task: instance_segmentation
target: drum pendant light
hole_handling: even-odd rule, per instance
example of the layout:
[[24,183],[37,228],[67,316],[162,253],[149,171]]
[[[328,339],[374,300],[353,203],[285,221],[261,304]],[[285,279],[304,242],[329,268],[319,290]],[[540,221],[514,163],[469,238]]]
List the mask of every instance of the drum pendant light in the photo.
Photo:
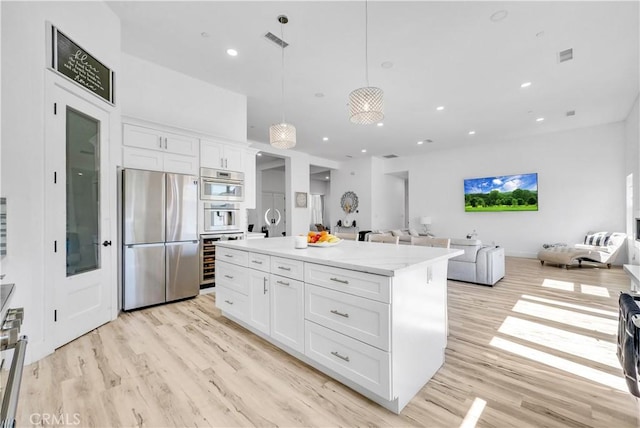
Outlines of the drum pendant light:
[[359,88],[351,92],[349,96],[349,106],[350,122],[358,124],[371,124],[380,122],[384,117],[383,91],[379,88],[369,86],[368,67],[368,2],[365,0],[365,61],[366,87]]
[[269,140],[272,147],[283,149],[287,149],[295,147],[296,143],[296,128],[285,121],[284,108],[284,51],[285,47],[283,33],[283,28],[284,24],[288,23],[288,18],[284,14],[277,17],[281,27],[281,46],[282,58],[281,62],[282,66],[281,92],[282,112],[282,119],[281,123],[271,125],[269,129]]

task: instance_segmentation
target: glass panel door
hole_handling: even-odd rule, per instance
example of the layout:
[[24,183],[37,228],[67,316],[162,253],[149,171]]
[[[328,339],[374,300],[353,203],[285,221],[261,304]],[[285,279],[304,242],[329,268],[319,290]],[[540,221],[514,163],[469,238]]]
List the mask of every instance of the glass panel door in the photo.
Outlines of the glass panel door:
[[100,268],[100,173],[100,122],[67,106],[66,125],[66,255],[67,277],[94,270]]

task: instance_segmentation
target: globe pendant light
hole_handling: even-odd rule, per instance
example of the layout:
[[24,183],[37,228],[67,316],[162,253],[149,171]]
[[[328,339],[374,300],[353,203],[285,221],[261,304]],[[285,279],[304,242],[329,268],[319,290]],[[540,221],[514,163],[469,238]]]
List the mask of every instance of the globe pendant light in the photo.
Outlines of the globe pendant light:
[[288,19],[285,15],[281,15],[277,18],[281,25],[281,36],[282,44],[281,42],[282,54],[282,78],[281,83],[282,95],[281,93],[282,101],[282,119],[281,123],[271,125],[269,129],[269,138],[271,146],[282,149],[287,149],[295,147],[296,143],[296,129],[293,125],[286,123],[284,115],[284,52],[285,44],[284,46],[283,28],[284,24],[288,23]]
[[366,87],[359,88],[351,92],[349,96],[349,106],[350,122],[358,124],[371,124],[380,122],[384,118],[383,97],[383,91],[379,88],[369,86],[368,69],[368,2],[365,0],[365,57]]

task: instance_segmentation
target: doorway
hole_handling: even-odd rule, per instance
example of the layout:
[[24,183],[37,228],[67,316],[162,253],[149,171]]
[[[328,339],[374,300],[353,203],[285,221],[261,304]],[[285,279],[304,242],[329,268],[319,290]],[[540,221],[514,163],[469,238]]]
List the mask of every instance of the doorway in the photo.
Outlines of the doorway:
[[286,200],[285,196],[286,192],[286,166],[284,158],[261,152],[256,155],[256,194],[259,195],[256,202],[256,209],[251,209],[247,210],[248,225],[253,225],[252,231],[265,233],[269,237],[282,237],[286,230]]
[[88,101],[51,79],[47,96],[52,104],[46,115],[46,169],[51,172],[46,187],[46,206],[45,235],[51,243],[51,254],[44,258],[51,286],[50,296],[54,312],[45,318],[53,321],[52,347],[57,348],[94,329],[110,320],[115,283],[112,279],[112,257],[114,257],[111,232],[109,193],[109,151],[110,115],[108,111],[97,104]]

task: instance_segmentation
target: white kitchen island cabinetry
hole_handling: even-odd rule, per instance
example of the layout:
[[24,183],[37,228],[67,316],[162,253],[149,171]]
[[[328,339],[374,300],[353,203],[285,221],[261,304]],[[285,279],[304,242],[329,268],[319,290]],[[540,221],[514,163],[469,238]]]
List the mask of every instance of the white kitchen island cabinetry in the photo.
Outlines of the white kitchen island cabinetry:
[[[217,276],[228,275],[217,284],[216,303],[225,317],[235,321],[289,353],[396,413],[400,412],[443,364],[447,337],[447,259],[463,253],[459,250],[351,241],[344,241],[334,247],[294,249],[294,236],[262,240],[222,241],[216,254]],[[268,328],[265,323],[267,310],[270,315]],[[268,308],[265,296],[270,293]],[[243,276],[236,268],[247,272]]]

